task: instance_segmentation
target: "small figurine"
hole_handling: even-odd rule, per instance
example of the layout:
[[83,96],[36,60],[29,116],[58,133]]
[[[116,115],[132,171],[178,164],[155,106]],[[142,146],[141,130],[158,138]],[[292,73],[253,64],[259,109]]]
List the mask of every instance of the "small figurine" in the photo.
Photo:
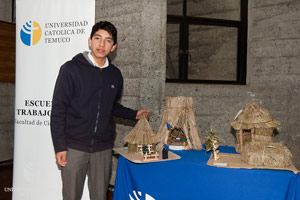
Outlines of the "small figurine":
[[205,144],[206,146],[206,150],[207,152],[211,150],[212,150],[213,155],[214,159],[214,160],[218,160],[220,158],[219,154],[219,150],[217,150],[219,146],[219,139],[216,135],[216,132],[215,132],[211,130],[211,131],[208,132],[206,136],[206,140]]
[[163,145],[162,154],[162,158],[164,159],[168,159],[168,151],[169,149],[167,145],[165,144]]

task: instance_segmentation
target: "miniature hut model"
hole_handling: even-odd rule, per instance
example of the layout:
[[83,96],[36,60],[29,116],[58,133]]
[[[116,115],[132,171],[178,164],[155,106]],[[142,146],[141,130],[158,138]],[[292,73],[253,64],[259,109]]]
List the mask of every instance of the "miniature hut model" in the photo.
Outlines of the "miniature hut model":
[[274,129],[278,127],[281,124],[276,120],[272,119],[270,113],[265,109],[253,102],[248,104],[238,116],[231,122],[231,126],[236,130],[236,135],[237,139],[236,150],[237,152],[241,153],[244,145],[248,142],[252,141],[253,142],[272,142],[272,138]]
[[150,125],[145,117],[143,116],[134,127],[130,133],[124,138],[124,141],[128,143],[128,153],[137,154],[138,154],[144,157],[144,160],[158,160],[159,155],[157,151],[156,150],[156,145],[159,141],[157,139],[155,134],[151,128]]
[[[193,108],[193,101],[191,97],[184,97],[167,97],[166,100],[162,121],[160,127],[158,131],[157,136],[161,143],[162,144],[166,144],[171,145],[176,139],[180,142],[181,141],[185,149],[198,149],[198,150],[202,149],[202,146],[200,138],[198,134],[198,131],[195,119],[195,116]],[[167,124],[168,125],[173,128],[168,128]]]

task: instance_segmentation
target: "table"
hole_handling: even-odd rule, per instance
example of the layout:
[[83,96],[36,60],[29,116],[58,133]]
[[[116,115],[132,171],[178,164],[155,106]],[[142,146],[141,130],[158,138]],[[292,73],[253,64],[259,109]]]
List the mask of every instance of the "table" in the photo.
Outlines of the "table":
[[[211,153],[206,153],[205,150],[198,151],[194,150],[188,151],[172,151],[182,158],[178,160],[141,164],[136,164],[129,161],[123,157],[119,156],[115,186],[113,199],[116,200],[176,200],[220,200],[292,200],[300,200],[300,176],[290,171],[262,169],[236,169],[215,167],[206,165]],[[220,146],[219,148],[220,152],[229,153],[236,153],[233,147]]]

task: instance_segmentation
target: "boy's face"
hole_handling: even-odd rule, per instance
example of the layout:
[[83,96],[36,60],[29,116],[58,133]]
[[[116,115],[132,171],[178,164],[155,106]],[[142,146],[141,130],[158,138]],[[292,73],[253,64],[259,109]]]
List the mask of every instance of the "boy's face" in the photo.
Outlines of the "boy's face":
[[112,36],[106,30],[100,29],[93,35],[92,40],[90,37],[88,41],[88,42],[91,49],[91,53],[96,62],[105,60],[107,55],[115,50],[117,45],[115,44],[114,46],[113,42],[114,43]]

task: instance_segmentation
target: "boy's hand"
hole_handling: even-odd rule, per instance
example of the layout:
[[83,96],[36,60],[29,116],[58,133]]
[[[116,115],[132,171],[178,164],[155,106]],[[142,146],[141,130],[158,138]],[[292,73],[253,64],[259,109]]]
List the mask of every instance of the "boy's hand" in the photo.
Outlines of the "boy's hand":
[[148,118],[149,112],[149,111],[145,109],[142,109],[138,111],[136,117],[137,120],[142,119],[140,118],[144,115],[147,119]]
[[57,164],[63,167],[65,167],[67,163],[66,157],[67,151],[64,151],[56,153],[56,158]]

